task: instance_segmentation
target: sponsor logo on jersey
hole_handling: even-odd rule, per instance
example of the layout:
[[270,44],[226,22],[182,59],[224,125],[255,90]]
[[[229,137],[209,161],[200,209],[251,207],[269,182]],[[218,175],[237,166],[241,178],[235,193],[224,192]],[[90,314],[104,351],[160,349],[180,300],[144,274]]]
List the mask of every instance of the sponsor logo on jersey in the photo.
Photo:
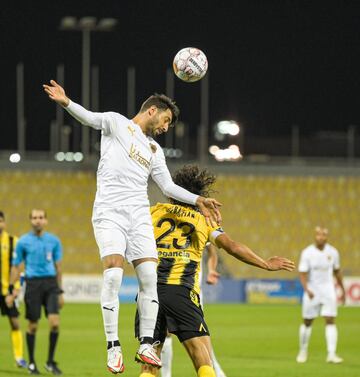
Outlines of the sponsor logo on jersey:
[[129,157],[136,161],[137,162],[141,165],[148,169],[150,168],[150,161],[149,161],[144,157],[141,155],[139,150],[137,150],[136,146],[133,144],[131,144],[129,155]]
[[189,259],[190,257],[190,253],[186,251],[158,251],[158,256],[161,257],[179,257]]

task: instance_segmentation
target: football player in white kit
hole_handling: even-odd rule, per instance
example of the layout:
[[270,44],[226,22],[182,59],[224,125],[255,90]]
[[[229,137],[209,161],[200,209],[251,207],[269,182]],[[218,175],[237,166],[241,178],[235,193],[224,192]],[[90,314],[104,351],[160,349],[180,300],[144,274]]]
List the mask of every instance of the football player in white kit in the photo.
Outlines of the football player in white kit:
[[165,196],[198,206],[207,221],[213,224],[222,220],[217,207],[221,205],[214,199],[198,196],[174,184],[167,167],[163,151],[153,138],[168,130],[170,126],[176,123],[179,110],[173,101],[164,95],[155,94],[144,102],[138,114],[131,120],[115,112],[96,113],[87,110],[67,97],[63,88],[52,79],[49,85],[42,85],[48,96],[82,124],[101,131],[101,154],[97,172],[97,191],[94,204],[92,222],[103,265],[103,286],[101,294],[101,305],[108,351],[107,364],[108,370],[113,373],[122,373],[124,369],[122,353],[118,335],[118,321],[119,303],[118,296],[122,280],[124,259],[133,264],[139,283],[139,291],[137,303],[140,319],[140,346],[135,356],[136,361],[161,368],[161,363],[152,344],[158,309],[157,282],[157,253],[150,213],[147,189],[150,174]]
[[302,251],[299,264],[300,280],[304,290],[302,309],[302,315],[304,322],[300,327],[299,334],[300,350],[296,359],[298,363],[306,363],[308,354],[308,346],[311,334],[311,326],[314,319],[320,315],[325,318],[325,334],[328,354],[326,361],[330,363],[340,363],[344,360],[336,354],[337,340],[338,333],[335,323],[335,318],[337,315],[337,301],[334,280],[334,275],[342,293],[340,299],[343,304],[345,300],[345,292],[342,280],[342,275],[340,269],[340,260],[338,251],[334,247],[327,243],[328,237],[328,229],[318,226],[315,229],[315,243],[309,246]]

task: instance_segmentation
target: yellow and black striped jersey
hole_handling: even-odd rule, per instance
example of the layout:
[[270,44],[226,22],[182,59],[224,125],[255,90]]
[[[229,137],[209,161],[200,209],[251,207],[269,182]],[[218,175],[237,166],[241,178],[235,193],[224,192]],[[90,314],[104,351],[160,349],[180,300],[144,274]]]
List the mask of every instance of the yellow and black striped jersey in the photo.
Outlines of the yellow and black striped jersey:
[[163,284],[182,285],[191,288],[198,294],[200,290],[199,276],[202,254],[207,242],[214,242],[217,236],[224,232],[219,226],[214,227],[207,225],[204,216],[197,211],[189,207],[165,203],[158,203],[151,208],[151,213],[158,253],[159,260],[158,267],[158,282]]
[[[13,256],[13,252],[15,248],[17,240],[17,237],[12,236],[4,230],[0,236],[0,295],[5,296],[8,292],[11,264]],[[16,285],[16,288],[20,288],[19,281]]]

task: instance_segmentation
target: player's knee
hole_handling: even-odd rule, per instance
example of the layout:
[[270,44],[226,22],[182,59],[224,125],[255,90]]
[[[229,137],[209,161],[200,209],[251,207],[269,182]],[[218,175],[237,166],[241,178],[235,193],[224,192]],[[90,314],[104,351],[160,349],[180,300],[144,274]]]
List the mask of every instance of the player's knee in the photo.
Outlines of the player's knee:
[[216,377],[215,371],[214,370],[211,366],[207,365],[202,365],[198,370],[198,377]]
[[157,264],[154,262],[149,262],[144,262],[137,266],[135,270],[138,278],[140,291],[143,291],[145,294],[153,296],[155,293],[157,297],[157,270],[156,272]]
[[123,273],[123,270],[120,268],[111,268],[104,270],[103,277],[103,286],[108,290],[110,290],[117,293],[120,289],[121,282]]
[[18,318],[14,317],[10,317],[10,324],[11,330],[15,331],[20,329],[19,321]]

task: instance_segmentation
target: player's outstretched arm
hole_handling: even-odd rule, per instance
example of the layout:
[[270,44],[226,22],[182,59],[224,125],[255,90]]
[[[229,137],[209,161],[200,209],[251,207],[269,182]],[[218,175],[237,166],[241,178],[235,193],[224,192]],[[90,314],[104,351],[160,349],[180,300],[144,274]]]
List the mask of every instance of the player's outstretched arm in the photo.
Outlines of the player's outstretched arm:
[[224,249],[229,254],[245,263],[270,271],[284,270],[289,271],[293,271],[295,268],[295,264],[290,260],[286,258],[276,256],[272,257],[267,260],[263,259],[255,253],[247,246],[236,242],[230,239],[230,237],[225,233],[220,235],[216,238],[216,242],[217,246]]
[[50,80],[50,85],[44,84],[43,86],[44,90],[48,97],[66,110],[72,116],[82,124],[97,129],[102,129],[102,125],[104,120],[104,114],[102,113],[91,112],[80,105],[72,101],[67,96],[63,87],[58,84],[55,80]]

